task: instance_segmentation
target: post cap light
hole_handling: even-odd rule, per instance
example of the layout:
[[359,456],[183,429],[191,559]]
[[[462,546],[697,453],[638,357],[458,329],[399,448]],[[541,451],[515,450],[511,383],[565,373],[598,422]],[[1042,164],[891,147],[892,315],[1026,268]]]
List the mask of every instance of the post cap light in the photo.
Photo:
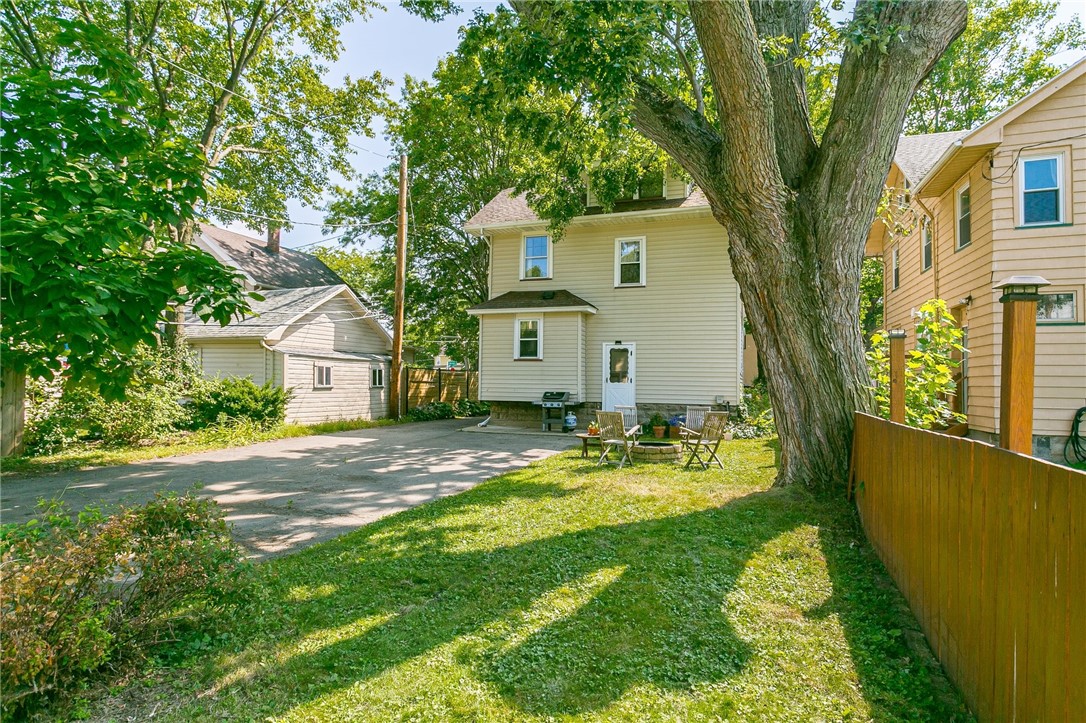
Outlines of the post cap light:
[[907,334],[906,329],[890,329],[888,332],[888,337],[891,339],[902,339],[906,338]]
[[995,284],[992,288],[1001,290],[1003,294],[1000,299],[1001,304],[1010,301],[1035,301],[1039,299],[1039,288],[1051,285],[1046,279],[1040,276],[1031,276],[1023,275],[1009,277]]

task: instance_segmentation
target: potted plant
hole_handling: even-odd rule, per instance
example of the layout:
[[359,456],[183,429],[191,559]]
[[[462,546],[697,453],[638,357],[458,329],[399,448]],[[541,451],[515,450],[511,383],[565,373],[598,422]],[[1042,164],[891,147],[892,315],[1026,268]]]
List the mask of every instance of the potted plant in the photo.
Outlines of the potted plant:
[[682,437],[680,433],[682,426],[685,422],[685,415],[673,415],[669,420],[669,427],[668,431],[670,439],[679,439]]
[[649,424],[652,427],[654,435],[658,439],[663,438],[665,431],[668,425],[663,416],[657,412],[650,417]]

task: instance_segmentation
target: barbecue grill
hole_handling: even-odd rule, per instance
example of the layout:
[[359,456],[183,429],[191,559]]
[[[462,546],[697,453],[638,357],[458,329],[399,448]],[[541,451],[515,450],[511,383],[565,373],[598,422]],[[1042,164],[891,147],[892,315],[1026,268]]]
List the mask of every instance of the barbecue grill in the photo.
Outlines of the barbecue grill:
[[542,431],[552,431],[550,426],[556,422],[563,426],[566,413],[566,407],[569,401],[569,393],[562,391],[545,391],[537,404],[540,404],[542,408]]

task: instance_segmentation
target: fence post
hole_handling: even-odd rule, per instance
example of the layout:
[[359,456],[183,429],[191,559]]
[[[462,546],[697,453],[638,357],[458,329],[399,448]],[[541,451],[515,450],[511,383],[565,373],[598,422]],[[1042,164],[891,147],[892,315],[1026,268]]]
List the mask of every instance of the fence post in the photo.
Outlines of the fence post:
[[1042,298],[1038,292],[1040,287],[1049,285],[1048,281],[1038,276],[1014,276],[1003,280],[992,287],[1002,291],[1003,316],[1000,399],[1000,447],[1026,455],[1032,454],[1032,437],[1034,393],[1036,319],[1037,302]]
[[890,386],[890,420],[901,424],[905,424],[905,381],[904,377],[905,359],[904,344],[907,332],[903,329],[891,329],[888,333],[889,338]]

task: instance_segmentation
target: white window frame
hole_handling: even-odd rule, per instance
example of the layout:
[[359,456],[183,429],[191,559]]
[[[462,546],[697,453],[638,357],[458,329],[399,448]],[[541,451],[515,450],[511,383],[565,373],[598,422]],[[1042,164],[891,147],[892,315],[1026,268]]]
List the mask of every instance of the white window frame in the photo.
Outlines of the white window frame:
[[378,366],[376,367],[371,367],[371,388],[383,388],[385,385],[385,381],[384,366]]
[[[328,364],[321,364],[314,362],[314,378],[313,389],[331,389],[333,386],[332,365]],[[322,382],[322,370],[327,370],[327,380]]]
[[[522,235],[522,240],[520,246],[520,265],[519,276],[521,281],[531,281],[549,279],[553,279],[553,245],[551,238],[548,234],[532,233],[526,233]],[[528,238],[546,238],[547,262],[547,275],[536,277],[526,275],[526,262],[528,258],[541,258],[539,257],[526,257],[526,246]]]
[[898,289],[900,285],[900,269],[899,246],[895,245],[891,252],[891,291]]
[[921,272],[923,273],[932,268],[934,259],[934,241],[933,224],[932,219],[928,216],[924,216],[921,222],[920,236],[921,262]]
[[[645,236],[635,236],[633,237],[621,237],[615,239],[614,266],[614,285],[616,288],[623,287],[642,287],[646,286],[647,274],[646,256],[647,244]],[[640,244],[640,257],[639,264],[640,276],[638,282],[621,283],[621,256],[620,252],[622,243],[636,242]]]
[[[523,317],[517,316],[514,322],[514,333],[513,356],[514,360],[543,360],[543,317]],[[522,356],[520,352],[521,348],[521,322],[537,322],[537,356]]]
[[[972,242],[972,206],[971,187],[968,181],[955,189],[955,250],[959,250],[970,246]],[[969,240],[965,243],[961,243],[961,223],[962,219],[961,208],[961,198],[963,193],[969,191],[970,199],[969,222]]]
[[[1063,224],[1065,215],[1064,184],[1064,162],[1062,153],[1053,153],[1020,158],[1018,190],[1019,226],[1024,227],[1039,227]],[[1026,222],[1025,217],[1025,166],[1029,161],[1056,160],[1056,165],[1057,219],[1053,221]],[[1034,191],[1045,191],[1054,189],[1030,189]]]
[[1080,317],[1079,302],[1080,298],[1078,289],[1063,289],[1050,290],[1046,289],[1041,295],[1063,295],[1070,294],[1072,298],[1072,309],[1073,315],[1071,319],[1042,319],[1038,318],[1036,321],[1038,325],[1075,325],[1079,324],[1083,321]]

